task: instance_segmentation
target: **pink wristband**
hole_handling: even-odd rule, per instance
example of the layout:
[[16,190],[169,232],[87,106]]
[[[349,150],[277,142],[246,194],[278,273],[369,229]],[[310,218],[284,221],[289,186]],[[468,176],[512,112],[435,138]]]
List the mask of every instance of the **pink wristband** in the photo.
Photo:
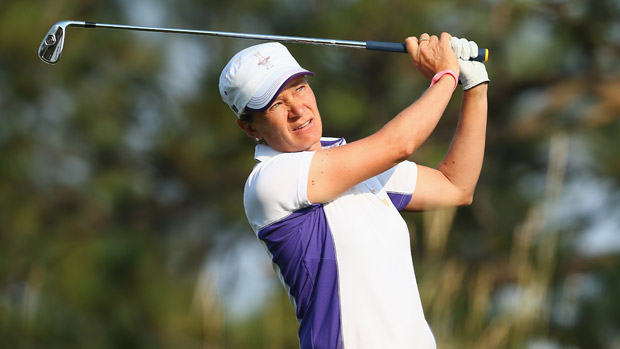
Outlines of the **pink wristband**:
[[450,70],[444,70],[435,74],[433,78],[432,79],[430,86],[432,87],[436,82],[440,80],[440,78],[447,74],[452,76],[455,80],[454,91],[458,85],[458,77],[454,71]]

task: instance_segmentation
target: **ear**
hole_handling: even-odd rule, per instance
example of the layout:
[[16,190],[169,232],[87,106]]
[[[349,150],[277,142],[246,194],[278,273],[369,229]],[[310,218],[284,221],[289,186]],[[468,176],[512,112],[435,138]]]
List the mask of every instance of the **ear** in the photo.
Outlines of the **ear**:
[[255,139],[262,139],[262,137],[258,131],[249,123],[248,122],[237,119],[236,121],[238,126],[247,134],[252,138]]

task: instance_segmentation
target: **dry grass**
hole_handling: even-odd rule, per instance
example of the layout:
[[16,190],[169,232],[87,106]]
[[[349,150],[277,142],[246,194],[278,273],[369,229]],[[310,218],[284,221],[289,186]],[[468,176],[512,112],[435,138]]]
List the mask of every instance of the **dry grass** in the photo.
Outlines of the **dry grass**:
[[418,266],[424,270],[419,280],[426,315],[434,332],[440,348],[505,348],[524,347],[529,341],[545,337],[550,320],[551,280],[555,270],[558,235],[552,228],[545,225],[547,210],[558,198],[562,191],[567,158],[568,142],[565,134],[556,134],[550,140],[549,160],[544,198],[530,209],[523,223],[514,229],[512,249],[509,255],[495,261],[487,261],[474,268],[464,260],[445,257],[446,245],[455,214],[453,209],[424,213],[425,261]]

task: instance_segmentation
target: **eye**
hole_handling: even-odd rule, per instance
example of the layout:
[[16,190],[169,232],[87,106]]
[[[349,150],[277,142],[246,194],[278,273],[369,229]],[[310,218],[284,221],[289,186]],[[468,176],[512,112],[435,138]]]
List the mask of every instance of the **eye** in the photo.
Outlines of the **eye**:
[[276,109],[281,103],[282,102],[275,102],[275,103],[271,105],[268,109],[268,111],[272,111]]

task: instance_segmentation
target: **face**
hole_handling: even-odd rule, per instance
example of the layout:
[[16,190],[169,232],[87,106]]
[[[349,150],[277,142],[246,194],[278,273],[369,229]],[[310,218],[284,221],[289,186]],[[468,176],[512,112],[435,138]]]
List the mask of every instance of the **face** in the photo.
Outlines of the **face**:
[[321,149],[320,140],[322,133],[322,124],[315,97],[312,90],[304,77],[300,76],[289,82],[270,106],[264,112],[255,112],[251,123],[238,120],[239,126],[253,138],[263,139],[274,149],[281,152],[295,152]]

